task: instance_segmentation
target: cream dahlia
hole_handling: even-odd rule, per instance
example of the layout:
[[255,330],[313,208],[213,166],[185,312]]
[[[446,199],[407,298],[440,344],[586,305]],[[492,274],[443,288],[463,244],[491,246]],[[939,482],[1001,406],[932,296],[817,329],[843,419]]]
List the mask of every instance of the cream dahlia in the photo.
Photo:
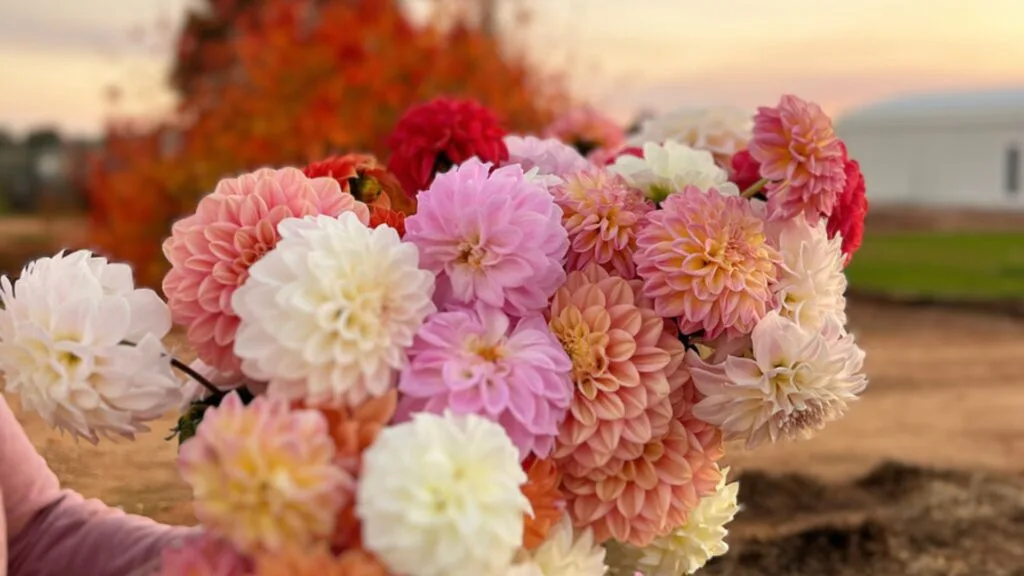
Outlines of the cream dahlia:
[[643,144],[643,158],[628,153],[618,156],[609,168],[612,172],[622,175],[629,184],[639,189],[650,199],[656,202],[662,202],[670,195],[692,186],[702,190],[717,189],[728,196],[738,194],[739,190],[729,180],[727,172],[716,164],[710,152],[695,149],[675,141],[668,141],[661,144],[650,142]]
[[250,266],[276,245],[280,237],[278,226],[284,219],[318,215],[337,216],[345,212],[354,212],[364,224],[369,222],[368,207],[342,191],[337,181],[332,178],[308,178],[299,169],[285,168],[280,170],[264,169],[220,181],[214,191],[200,201],[195,213],[175,223],[162,249],[172,267],[162,282],[174,322],[187,329],[187,337],[201,360],[222,373],[238,374],[241,360],[232,353],[239,319],[232,307],[232,294],[248,278]]
[[817,226],[810,226],[801,215],[790,220],[769,223],[769,234],[774,245],[778,248],[782,260],[778,268],[778,281],[774,288],[775,297],[781,314],[793,320],[804,328],[812,331],[821,330],[827,321],[833,321],[841,325],[846,325],[846,302],[844,294],[847,287],[847,278],[843,272],[845,257],[842,251],[842,239],[839,235],[829,239],[825,221],[820,221]]
[[571,272],[565,285],[556,292],[550,310],[550,327],[572,360],[572,378],[575,390],[568,416],[560,429],[555,454],[562,470],[577,475],[583,475],[608,463],[612,458],[631,459],[639,457],[643,448],[653,437],[665,434],[673,417],[670,396],[674,387],[679,387],[686,378],[685,372],[677,374],[686,351],[669,326],[641,296],[639,282],[631,282],[610,274],[594,263],[583,270]]
[[762,443],[811,435],[844,412],[848,402],[855,400],[868,384],[862,370],[864,353],[855,343],[854,338],[831,319],[822,330],[808,330],[772,310],[757,325],[752,334],[753,358],[731,356],[719,365],[708,364],[691,351],[687,353],[687,361],[694,382],[704,397],[692,408],[695,416],[722,429],[725,440],[744,440],[749,449]]
[[659,143],[674,140],[696,149],[710,152],[719,166],[728,168],[731,157],[737,152],[745,148],[751,136],[753,125],[752,114],[740,109],[729,107],[715,107],[706,109],[692,108],[682,108],[649,119],[643,122],[638,133],[627,140],[627,145],[640,146],[649,142]]
[[518,451],[501,426],[480,416],[419,413],[410,421],[385,428],[364,454],[362,475],[357,491],[357,513],[362,523],[363,545],[386,564],[391,572],[411,576],[472,576],[501,573],[509,568],[523,538],[523,514],[529,511],[529,502],[520,490],[527,477],[520,465]]
[[606,569],[604,561],[605,551],[595,539],[592,531],[586,528],[579,530],[574,529],[571,519],[567,515],[563,515],[560,521],[553,527],[545,541],[536,549],[530,553],[521,555],[517,560],[517,566],[524,564],[531,565],[534,573],[543,576],[604,576]]
[[771,298],[779,253],[768,244],[761,219],[756,216],[749,202],[741,197],[724,195],[714,188],[705,192],[693,185],[666,199],[661,210],[650,213],[638,237],[635,259],[645,296],[654,299],[654,309],[665,318],[678,318],[680,330],[685,334],[702,332],[705,339],[714,339],[723,334],[740,336],[750,332],[759,319],[765,315]]
[[352,495],[352,478],[334,463],[335,450],[323,415],[314,410],[291,410],[285,401],[258,397],[246,406],[236,393],[229,393],[218,406],[207,410],[195,436],[183,443],[180,450],[179,465],[182,477],[192,488],[196,516],[206,529],[227,539],[241,551],[282,550],[289,546],[303,546],[325,541],[332,535],[336,514]]
[[250,277],[233,295],[232,306],[241,320],[235,344],[235,353],[243,360],[242,371],[252,379],[269,381],[268,394],[316,405],[358,404],[369,397],[382,396],[395,382],[406,361],[405,351],[427,315],[435,310],[432,300],[434,275],[419,268],[419,255],[414,245],[401,242],[395,230],[385,225],[371,230],[352,212],[335,219],[326,216],[284,220],[280,225],[281,242],[250,269]]
[[572,387],[567,376],[571,366],[566,353],[549,331],[543,316],[537,312],[519,319],[512,319],[499,309],[478,304],[472,309],[460,308],[434,314],[426,322],[409,350],[410,363],[401,374],[399,390],[403,396],[397,420],[406,420],[410,414],[422,411],[441,413],[450,410],[456,414],[478,414],[502,425],[524,459],[531,454],[544,458],[551,452],[560,424],[564,418],[572,397]]
[[49,425],[96,444],[100,436],[118,435],[132,439],[137,432],[148,430],[145,424],[175,409],[181,402],[181,384],[171,371],[170,360],[161,342],[171,327],[170,312],[153,290],[135,288],[129,265],[111,263],[85,250],[39,259],[27,265],[17,280],[0,277],[0,390],[19,395],[24,409],[40,414]]
[[569,235],[570,244],[566,267],[569,271],[583,269],[592,262],[628,280],[636,276],[633,255],[636,249],[636,236],[646,214],[655,208],[639,191],[628,186],[622,178],[603,169],[594,168],[567,176],[564,183],[551,189],[556,202],[563,212],[562,222]]
[[563,261],[568,247],[567,233],[561,224],[561,211],[543,186],[526,179],[520,166],[510,165],[490,171],[491,165],[474,158],[445,173],[438,175],[428,189],[418,194],[418,213],[408,219],[406,239],[419,249],[423,267],[438,275],[437,301],[440,308],[448,304],[473,304],[477,301],[501,309],[514,316],[522,316],[545,309],[551,295],[564,281]]

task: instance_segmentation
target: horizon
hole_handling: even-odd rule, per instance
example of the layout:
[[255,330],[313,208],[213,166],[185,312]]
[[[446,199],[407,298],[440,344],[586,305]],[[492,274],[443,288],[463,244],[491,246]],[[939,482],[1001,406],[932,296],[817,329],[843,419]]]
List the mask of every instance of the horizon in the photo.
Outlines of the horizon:
[[[659,112],[683,106],[730,105],[752,110],[758,104],[773,104],[782,93],[794,93],[817,102],[836,117],[855,108],[898,97],[937,92],[967,92],[1024,87],[1024,39],[1012,23],[1024,20],[1024,4],[1013,0],[982,0],[969,4],[953,0],[873,0],[826,6],[814,0],[789,0],[785,5],[767,6],[755,0],[724,0],[714,5],[686,6],[665,0],[634,0],[626,12],[613,0],[565,0],[557,4],[540,0],[519,0],[532,12],[532,24],[522,35],[506,23],[503,29],[541,72],[565,74],[571,93],[624,122],[645,110]],[[171,43],[189,0],[153,0],[144,4],[131,0],[40,0],[10,6],[0,24],[0,73],[18,80],[0,94],[0,127],[22,136],[30,129],[54,128],[71,137],[101,135],[104,120],[111,116],[152,116],[172,106],[174,99],[163,80],[171,60]],[[123,95],[116,115],[105,101],[104,90],[117,83]],[[421,17],[429,0],[406,0],[413,17]]]

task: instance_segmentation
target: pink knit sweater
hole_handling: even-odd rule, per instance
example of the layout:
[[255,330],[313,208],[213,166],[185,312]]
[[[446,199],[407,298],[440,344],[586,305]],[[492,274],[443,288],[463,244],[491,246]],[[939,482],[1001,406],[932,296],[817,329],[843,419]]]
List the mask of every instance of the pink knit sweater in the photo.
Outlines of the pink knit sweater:
[[164,526],[146,518],[126,514],[94,500],[86,500],[74,492],[61,489],[57,478],[31,444],[1,394],[0,396],[0,510],[0,576],[130,576],[157,560],[161,549],[190,533],[192,529]]

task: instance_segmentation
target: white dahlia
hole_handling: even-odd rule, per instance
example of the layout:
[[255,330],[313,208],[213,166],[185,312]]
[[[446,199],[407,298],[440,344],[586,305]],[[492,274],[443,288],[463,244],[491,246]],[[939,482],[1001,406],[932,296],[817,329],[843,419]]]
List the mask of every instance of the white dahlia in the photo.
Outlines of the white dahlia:
[[696,417],[722,429],[724,440],[745,440],[748,449],[765,442],[810,435],[841,415],[849,402],[855,400],[868,384],[862,371],[864,352],[856,345],[854,338],[833,321],[827,321],[822,330],[808,330],[772,310],[755,327],[752,334],[752,358],[731,356],[719,365],[708,364],[692,351],[687,352],[687,363],[696,387],[705,396],[692,409]]
[[821,330],[827,322],[835,322],[841,326],[846,324],[846,300],[844,294],[847,287],[847,279],[843,271],[845,259],[842,249],[842,238],[838,235],[830,239],[824,221],[815,226],[810,226],[803,216],[768,226],[782,258],[774,291],[782,315],[797,322],[801,327],[813,331]]
[[472,576],[503,573],[510,568],[515,554],[522,544],[524,515],[532,509],[520,488],[528,479],[520,464],[518,450],[500,425],[480,416],[470,414],[457,416],[449,412],[443,415],[416,413],[411,421],[384,428],[374,443],[364,452],[361,475],[356,495],[356,513],[362,524],[363,545],[379,557],[393,573],[411,576]]
[[557,524],[552,527],[544,541],[528,555],[524,553],[520,563],[533,567],[534,573],[540,576],[603,576],[607,569],[605,562],[605,549],[595,541],[593,531],[589,528],[578,530],[574,528],[570,518],[566,513]]
[[731,107],[712,107],[710,108],[682,108],[648,119],[642,123],[640,131],[628,140],[627,146],[640,146],[649,142],[659,143],[669,140],[675,140],[696,149],[709,151],[720,166],[728,166],[733,154],[745,148],[752,134],[754,113]]
[[628,154],[619,155],[609,169],[623,176],[629,184],[643,191],[647,197],[656,202],[661,202],[669,195],[691,185],[706,191],[711,188],[716,188],[725,196],[738,194],[739,190],[729,181],[727,172],[716,164],[710,152],[695,149],[670,139],[662,144],[651,142],[643,144],[643,158]]
[[725,468],[714,493],[702,498],[696,508],[691,511],[685,524],[677,528],[667,535],[659,538],[640,551],[636,566],[644,576],[678,576],[682,574],[694,574],[711,559],[725,554],[729,548],[725,541],[728,531],[725,526],[732,521],[740,508],[737,502],[739,484],[735,482],[726,485],[726,477],[729,471]]
[[114,264],[85,250],[39,259],[25,267],[16,282],[5,276],[0,280],[0,381],[4,391],[19,394],[24,409],[39,413],[50,426],[96,443],[100,436],[118,435],[132,439],[136,432],[148,430],[143,423],[160,417],[177,407],[181,400],[180,383],[171,370],[170,359],[160,341],[171,328],[170,311],[154,291],[134,287],[131,268],[125,264]]
[[240,321],[234,352],[243,360],[242,369],[249,378],[269,382],[268,394],[318,405],[358,404],[369,397],[379,397],[394,385],[398,372],[406,363],[405,351],[427,315],[436,310],[433,303],[434,275],[418,267],[419,253],[414,245],[401,242],[395,229],[385,226],[369,229],[352,212],[336,218],[321,216],[284,220],[279,224],[280,242],[250,268],[249,278],[234,292],[232,306]]

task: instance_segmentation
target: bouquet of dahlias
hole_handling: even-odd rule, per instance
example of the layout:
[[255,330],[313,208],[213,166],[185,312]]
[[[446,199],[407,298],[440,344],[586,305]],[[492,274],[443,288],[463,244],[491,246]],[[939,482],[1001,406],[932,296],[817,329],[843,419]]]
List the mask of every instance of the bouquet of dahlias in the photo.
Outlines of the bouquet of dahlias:
[[[0,358],[7,389],[58,428],[95,442],[101,436],[132,436],[149,422],[179,407],[180,472],[190,486],[204,535],[164,553],[160,575],[582,576],[692,573],[727,550],[725,526],[738,511],[736,482],[728,483],[724,447],[736,441],[745,449],[811,434],[841,415],[866,386],[862,352],[846,329],[844,267],[860,244],[866,206],[863,179],[820,107],[788,95],[750,118],[729,110],[685,111],[650,121],[630,137],[591,112],[563,117],[552,130],[560,139],[506,135],[490,112],[472,101],[438,100],[409,110],[390,137],[391,156],[386,166],[367,154],[339,156],[303,168],[264,169],[224,180],[172,229],[163,249],[172,266],[163,283],[166,304],[153,291],[134,288],[130,268],[81,251],[28,264],[18,279],[1,281]],[[161,344],[173,323],[181,327],[198,358],[191,366],[172,358]]]

